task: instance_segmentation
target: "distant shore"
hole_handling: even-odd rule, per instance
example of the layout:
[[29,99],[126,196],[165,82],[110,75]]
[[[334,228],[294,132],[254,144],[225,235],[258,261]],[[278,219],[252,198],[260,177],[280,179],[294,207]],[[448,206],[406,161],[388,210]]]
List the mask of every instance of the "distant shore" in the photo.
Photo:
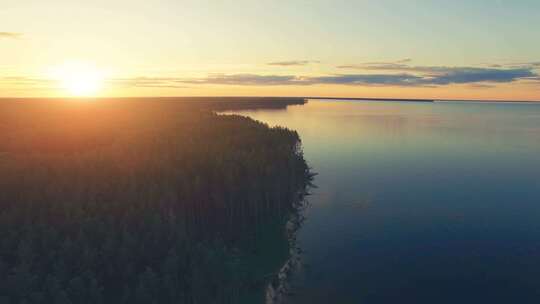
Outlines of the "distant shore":
[[41,106],[48,105],[56,105],[60,103],[64,103],[73,104],[73,102],[81,102],[89,104],[93,104],[100,103],[105,101],[113,106],[121,106],[127,103],[132,104],[152,102],[165,107],[177,107],[179,102],[189,106],[191,110],[195,108],[202,110],[222,111],[241,110],[272,109],[284,109],[290,105],[302,105],[306,103],[306,99],[302,97],[236,97],[228,96],[220,97],[215,97],[83,97],[79,98],[75,97],[71,98],[0,98],[0,102],[25,102],[25,105],[35,107],[38,102]]
[[31,101],[40,102],[81,100],[88,101],[112,101],[116,103],[127,102],[155,101],[156,102],[180,102],[191,103],[196,102],[199,107],[210,108],[217,111],[238,110],[265,109],[284,109],[290,105],[303,105],[309,100],[337,100],[344,101],[348,100],[355,101],[386,101],[409,102],[425,102],[429,103],[438,102],[456,102],[501,103],[540,103],[540,100],[478,100],[456,99],[432,99],[410,98],[381,98],[359,97],[325,97],[317,96],[295,97],[277,97],[243,96],[189,96],[185,97],[62,97],[58,98],[14,97],[0,97],[0,102],[13,101]]
[[540,100],[465,100],[445,99],[438,99],[434,101],[441,102],[460,102],[479,103],[540,103]]
[[395,101],[416,102],[435,102],[435,100],[431,99],[416,99],[394,98],[359,98],[337,97],[304,97],[307,99],[328,100],[354,100],[375,101]]

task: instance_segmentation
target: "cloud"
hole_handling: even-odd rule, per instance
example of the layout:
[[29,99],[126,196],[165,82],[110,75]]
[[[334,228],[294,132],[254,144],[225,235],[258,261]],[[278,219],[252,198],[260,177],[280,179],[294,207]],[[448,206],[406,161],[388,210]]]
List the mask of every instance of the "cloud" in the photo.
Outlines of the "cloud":
[[333,84],[356,85],[376,85],[385,86],[389,85],[396,86],[412,86],[417,85],[421,82],[423,78],[411,74],[407,74],[394,74],[390,75],[386,74],[344,74],[329,76],[324,76],[307,78],[304,80],[312,84]]
[[409,66],[406,64],[413,60],[409,58],[405,58],[400,60],[387,62],[368,62],[360,64],[356,64],[340,65],[336,68],[344,69],[365,70],[370,69],[370,67],[376,67],[372,69],[389,70],[399,70],[403,69],[404,70]]
[[406,58],[401,60],[396,61],[396,63],[407,63],[412,61],[412,59],[410,58]]
[[[124,87],[153,88],[172,88],[177,89],[191,87],[197,85],[223,85],[246,86],[295,86],[332,85],[367,86],[433,87],[456,84],[465,84],[478,88],[487,88],[499,83],[509,83],[517,81],[530,84],[540,84],[540,76],[531,64],[525,67],[510,68],[506,67],[456,67],[434,66],[411,66],[401,62],[407,62],[411,60],[407,59],[398,62],[380,63],[369,63],[365,73],[343,73],[314,76],[288,74],[273,75],[249,73],[225,74],[210,74],[200,77],[147,77],[115,78],[107,80],[107,85]],[[27,88],[51,88],[58,85],[53,80],[25,77],[2,77],[0,81],[0,85]],[[372,69],[378,72],[369,73]]]
[[440,86],[454,84],[475,84],[498,83],[507,83],[519,80],[534,80],[538,75],[528,68],[516,69],[471,68],[443,68],[430,70],[435,72],[424,74],[405,73],[393,74],[340,74],[321,76],[270,75],[244,74],[229,74],[213,75],[201,78],[188,80],[177,80],[181,82],[195,84],[242,85],[272,86],[273,85],[305,85],[328,84],[354,85],[403,86]]
[[206,77],[190,79],[183,79],[179,78],[173,81],[178,83],[199,84],[226,85],[263,86],[306,85],[329,84],[356,85],[399,85],[406,86],[413,85],[421,81],[421,78],[410,74],[391,75],[377,74],[366,75],[364,74],[342,74],[323,76],[312,77],[306,76],[284,75],[269,75],[247,74],[214,74]]
[[430,87],[454,84],[469,84],[485,88],[496,83],[508,83],[520,80],[536,82],[540,81],[540,76],[528,68],[504,69],[489,68],[457,67],[453,68],[445,67],[423,67],[411,69],[411,71],[421,70],[425,73],[404,72],[391,74],[375,73],[336,74],[316,76],[282,75],[240,74],[212,74],[202,77],[189,78],[175,77],[160,78],[142,77],[119,79],[110,80],[110,84],[134,87],[156,87],[183,88],[187,85],[225,85],[248,86],[303,86],[327,84],[338,85],[365,86],[396,86],[409,87],[413,86]]
[[466,68],[448,68],[435,73],[434,75],[428,76],[427,81],[432,84],[439,85],[471,83],[487,82],[498,83],[506,83],[537,76],[530,68],[501,69],[499,68]]
[[4,38],[7,39],[17,39],[21,38],[23,34],[22,33],[10,32],[0,32],[0,39]]
[[278,66],[303,66],[307,65],[311,63],[318,63],[318,61],[302,60],[293,60],[289,61],[283,61],[273,62],[267,63],[267,65]]
[[50,88],[55,83],[53,80],[41,78],[23,77],[13,76],[11,77],[0,77],[0,85],[15,86],[25,87],[40,88]]
[[496,87],[494,85],[478,83],[474,83],[469,85],[471,86],[469,87],[481,89],[487,89]]
[[364,70],[379,70],[394,71],[392,70],[399,71],[405,71],[409,70],[410,67],[407,65],[402,63],[394,62],[382,63],[384,62],[374,62],[370,63],[359,64],[341,65],[336,67],[341,69]]
[[364,70],[393,71],[401,71],[421,73],[443,73],[452,72],[457,70],[488,69],[516,69],[520,68],[525,69],[530,69],[540,67],[540,61],[523,62],[519,63],[495,64],[487,64],[479,66],[451,67],[447,66],[418,66],[410,65],[411,59],[405,59],[392,62],[369,62],[358,64],[339,65],[337,68],[344,69]]
[[536,85],[540,85],[540,76],[534,76],[536,77],[531,77],[524,80],[524,83],[532,84]]
[[106,82],[114,86],[128,87],[151,88],[187,88],[187,86],[181,83],[183,79],[171,77],[136,77],[132,78],[121,78],[111,79]]
[[259,86],[280,85],[301,85],[306,84],[302,78],[291,75],[269,75],[247,74],[212,74],[203,78],[187,80],[179,80],[182,82],[194,84],[207,84],[230,85],[255,85]]
[[233,85],[256,86],[290,85],[298,84],[300,85],[307,84],[298,77],[290,75],[269,75],[247,74],[210,74],[204,77],[187,78],[183,77],[143,77],[125,78],[109,79],[108,84],[129,87],[158,87],[181,88],[186,88],[186,85],[203,85],[207,84],[220,85]]
[[524,61],[520,62],[515,62],[495,63],[489,62],[481,64],[480,66],[483,66],[491,68],[526,68],[539,69],[540,67],[540,61]]
[[116,84],[141,87],[170,85],[168,86],[178,86],[182,84],[201,85],[231,85],[254,86],[281,86],[300,85],[304,86],[322,84],[355,85],[380,85],[384,86],[389,85],[410,86],[419,84],[424,78],[409,74],[388,75],[384,74],[341,74],[311,77],[310,76],[278,75],[238,74],[211,74],[205,77],[195,78],[154,78],[140,77],[129,79],[119,79],[111,81],[112,84]]
[[365,65],[397,65],[409,63],[413,60],[409,58],[405,58],[403,59],[394,61],[386,62],[380,62],[382,61],[374,62],[369,62],[363,64]]
[[422,85],[443,85],[456,84],[479,83],[505,83],[525,79],[529,79],[539,76],[534,70],[538,66],[540,66],[540,62],[531,62],[518,65],[507,66],[490,64],[488,67],[459,67],[437,66],[413,66],[408,64],[409,60],[401,60],[394,62],[374,62],[355,65],[342,65],[337,67],[343,69],[350,69],[368,71],[400,72],[415,75],[418,79],[406,82],[407,84]]
[[512,63],[504,65],[507,67],[514,67],[512,68],[521,67],[527,67],[540,68],[540,61],[530,61],[532,62],[528,62]]

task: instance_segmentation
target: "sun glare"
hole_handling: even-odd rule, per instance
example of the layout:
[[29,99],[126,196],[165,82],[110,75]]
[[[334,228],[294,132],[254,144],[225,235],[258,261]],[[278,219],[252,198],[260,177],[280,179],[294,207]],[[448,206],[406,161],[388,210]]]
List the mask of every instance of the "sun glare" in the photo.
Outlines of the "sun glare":
[[77,97],[89,97],[97,95],[102,88],[104,80],[104,76],[102,72],[94,66],[86,63],[78,62],[68,62],[53,70],[54,78],[58,81],[61,88],[66,91],[67,94]]

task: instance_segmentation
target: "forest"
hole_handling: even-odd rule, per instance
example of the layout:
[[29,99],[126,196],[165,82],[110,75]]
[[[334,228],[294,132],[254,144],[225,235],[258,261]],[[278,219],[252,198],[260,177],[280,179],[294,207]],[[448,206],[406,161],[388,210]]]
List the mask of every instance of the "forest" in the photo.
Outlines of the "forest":
[[243,303],[263,302],[265,286],[289,257],[292,238],[288,223],[298,220],[312,175],[303,157],[300,138],[296,132],[280,127],[271,127],[248,118],[235,115],[218,115],[215,110],[264,107],[284,108],[289,104],[304,104],[303,99],[232,99],[206,99],[184,100],[5,100],[0,102],[0,303]]

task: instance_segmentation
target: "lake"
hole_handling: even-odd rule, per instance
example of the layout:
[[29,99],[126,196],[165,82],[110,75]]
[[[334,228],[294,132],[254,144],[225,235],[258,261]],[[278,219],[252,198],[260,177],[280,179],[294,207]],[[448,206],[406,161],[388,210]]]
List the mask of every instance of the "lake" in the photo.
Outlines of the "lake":
[[540,299],[540,104],[515,103],[352,101],[311,100],[304,106],[290,106],[285,110],[265,110],[236,112],[273,125],[279,125],[298,131],[302,139],[304,155],[313,171],[317,173],[305,213],[306,219],[298,234],[298,246],[302,249],[301,266],[290,276],[291,294],[286,298],[288,303],[538,303]]

